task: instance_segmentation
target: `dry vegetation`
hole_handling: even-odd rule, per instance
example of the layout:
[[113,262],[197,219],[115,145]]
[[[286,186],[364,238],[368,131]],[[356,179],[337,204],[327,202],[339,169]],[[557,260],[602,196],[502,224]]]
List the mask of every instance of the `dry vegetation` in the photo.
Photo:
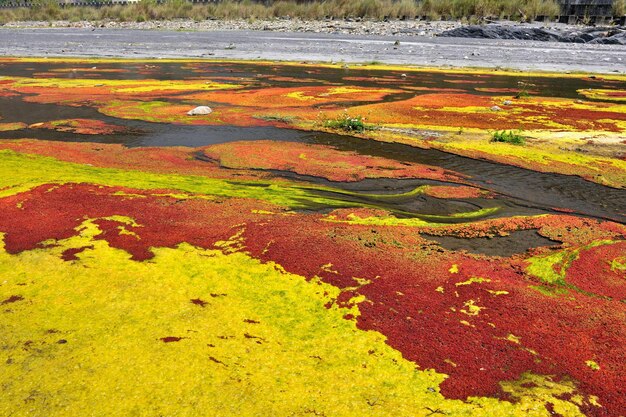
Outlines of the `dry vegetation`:
[[242,1],[226,0],[219,3],[203,5],[194,5],[184,0],[167,0],[160,4],[153,0],[143,0],[138,3],[127,6],[85,7],[60,7],[54,0],[40,0],[33,8],[25,8],[0,10],[0,22],[35,20],[51,21],[58,20],[79,21],[83,20],[96,21],[107,20],[130,21],[165,20],[177,18],[187,18],[199,21],[209,19],[268,19],[289,17],[312,20],[330,18],[363,18],[379,20],[386,19],[411,19],[422,17],[435,20],[444,19],[455,19],[476,21],[485,18],[533,19],[538,16],[556,17],[559,13],[559,7],[555,0],[355,0],[336,0],[301,2],[291,0],[270,2],[266,5],[246,0]]

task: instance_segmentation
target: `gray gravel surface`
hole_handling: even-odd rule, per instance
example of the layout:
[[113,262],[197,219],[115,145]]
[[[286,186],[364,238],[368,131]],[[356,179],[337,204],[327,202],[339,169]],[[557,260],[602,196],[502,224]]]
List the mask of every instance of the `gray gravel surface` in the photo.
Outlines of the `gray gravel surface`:
[[580,71],[602,73],[626,73],[626,47],[619,45],[572,44],[516,40],[452,38],[435,37],[430,35],[367,35],[336,33],[328,33],[234,30],[200,31],[185,31],[91,28],[12,28],[0,26],[0,56],[78,56],[144,58],[210,58],[340,62],[352,63],[376,61],[386,63],[422,66],[495,67],[530,70]]

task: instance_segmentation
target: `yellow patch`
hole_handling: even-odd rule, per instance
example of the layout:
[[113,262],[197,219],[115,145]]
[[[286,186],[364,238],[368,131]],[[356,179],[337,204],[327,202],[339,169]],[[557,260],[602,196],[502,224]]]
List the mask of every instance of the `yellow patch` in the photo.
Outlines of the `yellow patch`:
[[491,279],[487,278],[479,277],[472,277],[468,280],[463,282],[459,282],[454,285],[456,286],[460,286],[469,285],[473,283],[491,282]]
[[[347,314],[359,315],[358,307],[341,308],[331,303],[339,294],[338,288],[286,272],[274,263],[262,263],[241,252],[226,254],[220,251],[199,249],[183,243],[176,248],[153,248],[156,257],[146,262],[131,261],[128,253],[110,247],[106,241],[93,239],[102,233],[93,220],[86,220],[69,239],[54,241],[56,245],[12,255],[5,252],[0,233],[0,297],[18,294],[24,299],[11,305],[0,316],[0,333],[5,348],[0,351],[1,415],[83,416],[140,415],[182,415],[187,416],[230,415],[245,416],[266,415],[285,416],[311,413],[339,416],[425,416],[433,408],[451,416],[526,416],[549,417],[536,393],[525,394],[523,386],[515,391],[517,404],[490,398],[472,398],[467,401],[445,399],[437,387],[447,377],[432,370],[420,370],[385,343],[385,337],[378,332],[357,330],[355,321],[342,319]],[[62,261],[61,254],[69,248],[87,248],[72,262]],[[575,404],[567,403],[573,412],[565,415],[577,416]],[[527,403],[536,404],[533,413],[528,414]]]
[[468,300],[468,301],[464,303],[464,309],[460,309],[461,312],[467,315],[474,316],[475,316],[479,315],[480,311],[486,308],[476,305],[474,300]]

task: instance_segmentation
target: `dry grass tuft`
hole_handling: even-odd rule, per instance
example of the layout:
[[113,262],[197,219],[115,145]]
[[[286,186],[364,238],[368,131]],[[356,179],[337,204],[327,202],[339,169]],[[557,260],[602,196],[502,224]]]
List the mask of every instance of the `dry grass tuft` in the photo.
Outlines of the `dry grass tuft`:
[[[240,1],[230,0],[204,5],[194,5],[184,0],[167,0],[160,4],[153,0],[144,0],[127,6],[87,7],[71,7],[61,8],[55,0],[39,0],[33,8],[25,8],[0,10],[0,23],[31,20],[48,21],[60,20],[75,21],[101,21],[105,20],[128,21],[169,20],[179,18],[185,18],[199,21],[209,19],[221,19],[225,20],[246,19],[300,18],[306,20],[360,18],[377,20],[390,19],[413,19],[417,17],[425,17],[433,20],[444,19],[455,19],[473,22],[486,18],[502,18],[531,20],[538,16],[556,17],[559,13],[559,7],[555,0],[357,0],[330,0],[303,2],[295,0],[281,0],[265,4],[246,0]],[[618,15],[626,10],[626,0],[616,0],[614,6]]]

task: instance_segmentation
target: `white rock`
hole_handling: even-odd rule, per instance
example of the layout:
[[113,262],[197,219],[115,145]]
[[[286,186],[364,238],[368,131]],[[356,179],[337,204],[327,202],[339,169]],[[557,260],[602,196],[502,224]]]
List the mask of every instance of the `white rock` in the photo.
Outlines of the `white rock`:
[[200,115],[206,115],[211,114],[213,110],[210,107],[206,106],[199,106],[187,112],[187,114],[191,116]]

